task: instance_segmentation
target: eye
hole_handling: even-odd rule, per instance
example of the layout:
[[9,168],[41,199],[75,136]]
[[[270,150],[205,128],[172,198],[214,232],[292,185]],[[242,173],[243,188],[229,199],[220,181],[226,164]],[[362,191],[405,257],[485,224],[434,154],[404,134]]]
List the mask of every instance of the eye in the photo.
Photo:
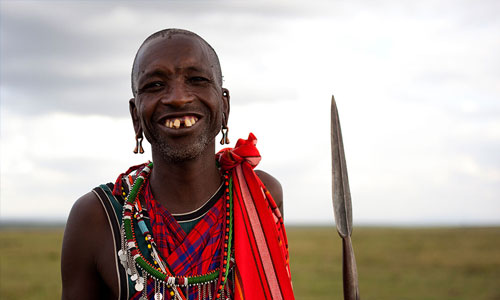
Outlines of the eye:
[[210,82],[210,79],[200,76],[191,76],[193,77],[189,77],[188,80],[189,82],[195,84],[206,83]]
[[156,92],[162,90],[165,86],[165,84],[163,82],[159,81],[153,81],[155,82],[146,83],[143,87],[139,89],[139,93],[145,93],[143,92],[149,93]]

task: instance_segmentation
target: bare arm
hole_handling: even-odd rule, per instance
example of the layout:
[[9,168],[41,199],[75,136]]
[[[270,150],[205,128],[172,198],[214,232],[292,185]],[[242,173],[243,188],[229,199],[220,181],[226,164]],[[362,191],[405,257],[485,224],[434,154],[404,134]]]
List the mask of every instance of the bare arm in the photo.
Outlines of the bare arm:
[[271,194],[275,202],[278,207],[283,218],[284,218],[283,209],[283,192],[282,187],[279,181],[275,178],[269,174],[261,170],[255,170],[255,172]]
[[105,279],[107,277],[105,272],[102,272],[102,258],[106,256],[109,238],[111,234],[109,227],[106,222],[105,214],[97,197],[91,191],[77,200],[71,211],[66,225],[63,242],[61,264],[62,284],[63,288],[62,295],[62,299],[94,299],[109,298],[111,295]]

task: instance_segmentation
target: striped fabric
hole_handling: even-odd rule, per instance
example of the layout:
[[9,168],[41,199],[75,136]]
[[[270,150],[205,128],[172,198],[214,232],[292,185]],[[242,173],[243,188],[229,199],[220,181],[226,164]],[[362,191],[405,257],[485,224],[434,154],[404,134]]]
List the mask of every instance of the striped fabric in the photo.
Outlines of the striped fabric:
[[247,140],[240,139],[234,149],[223,149],[216,156],[223,170],[231,170],[234,186],[234,226],[235,242],[236,278],[235,299],[289,300],[294,298],[291,281],[287,240],[282,217],[273,199],[253,170],[260,160],[260,154],[255,146],[257,141],[254,135],[250,134]]

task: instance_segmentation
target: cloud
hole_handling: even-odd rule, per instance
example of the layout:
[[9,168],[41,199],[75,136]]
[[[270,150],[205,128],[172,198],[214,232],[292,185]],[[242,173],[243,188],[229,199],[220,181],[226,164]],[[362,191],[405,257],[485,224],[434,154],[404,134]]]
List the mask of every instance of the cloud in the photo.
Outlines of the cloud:
[[[321,1],[309,6],[301,1],[133,2],[2,2],[0,14],[1,182],[1,217],[45,214],[65,218],[73,201],[97,184],[110,181],[129,166],[148,159],[132,155],[133,137],[127,101],[130,97],[130,69],[135,52],[143,39],[154,31],[168,27],[186,28],[197,32],[213,45],[220,57],[226,86],[231,92],[230,138],[246,137],[250,130],[257,135],[263,159],[260,167],[279,178],[285,190],[285,212],[287,222],[331,222],[333,215],[331,204],[329,126],[330,96],[334,93],[339,107],[354,205],[355,222],[365,223],[480,222],[498,223],[500,172],[500,100],[500,42],[496,37],[500,26],[498,1],[422,1],[409,3],[387,0],[341,2]],[[30,191],[36,191],[38,198],[32,197]]]
[[[264,37],[263,33],[270,24],[275,23],[276,17],[299,13],[298,9],[285,9],[281,6],[267,5],[262,13],[257,13],[257,6],[230,2],[221,2],[220,7],[201,2],[195,2],[184,5],[173,3],[146,2],[147,5],[130,3],[123,5],[116,2],[98,3],[71,2],[66,3],[48,2],[11,2],[3,3],[1,17],[2,39],[1,69],[3,105],[14,111],[28,114],[49,113],[53,111],[70,112],[80,114],[100,114],[118,116],[126,116],[126,109],[117,109],[131,96],[130,87],[130,69],[135,51],[146,36],[156,30],[170,26],[174,27],[201,28],[209,40],[213,36],[213,44],[223,52],[237,44],[242,44],[236,50],[241,53],[253,51],[249,46],[255,44],[260,47],[261,43],[251,42]],[[236,26],[227,27],[227,21],[235,22]],[[245,32],[246,38],[241,38],[241,32]],[[226,32],[223,37],[218,32]],[[73,24],[66,27],[62,24]]]

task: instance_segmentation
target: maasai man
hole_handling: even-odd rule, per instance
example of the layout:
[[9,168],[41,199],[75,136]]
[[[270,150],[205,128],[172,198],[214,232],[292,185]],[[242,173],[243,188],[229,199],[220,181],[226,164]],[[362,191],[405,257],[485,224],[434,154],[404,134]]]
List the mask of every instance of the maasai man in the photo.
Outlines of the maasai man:
[[137,52],[132,70],[132,85],[133,97],[129,102],[136,138],[136,152],[143,152],[141,141],[144,137],[151,143],[153,162],[133,167],[118,177],[114,184],[101,185],[77,200],[70,213],[64,236],[62,258],[63,299],[293,299],[288,258],[287,242],[280,210],[282,203],[282,191],[279,182],[266,172],[253,170],[260,159],[255,137],[251,134],[247,140],[240,139],[234,148],[224,149],[215,155],[215,137],[222,129],[224,143],[228,143],[229,91],[222,87],[222,74],[217,54],[207,42],[192,32],[176,29],[168,29],[156,33],[147,38]]

